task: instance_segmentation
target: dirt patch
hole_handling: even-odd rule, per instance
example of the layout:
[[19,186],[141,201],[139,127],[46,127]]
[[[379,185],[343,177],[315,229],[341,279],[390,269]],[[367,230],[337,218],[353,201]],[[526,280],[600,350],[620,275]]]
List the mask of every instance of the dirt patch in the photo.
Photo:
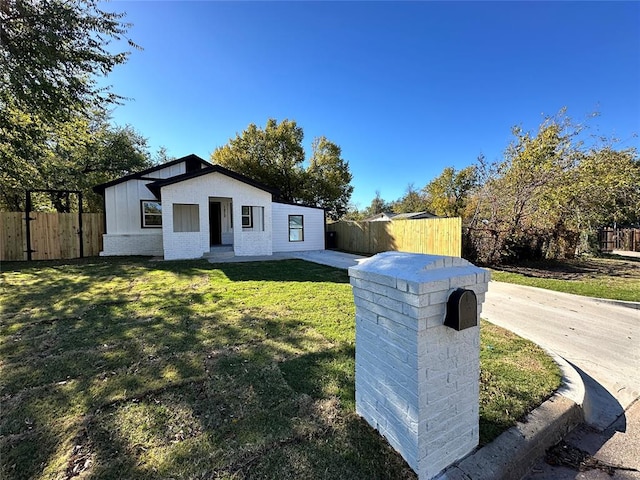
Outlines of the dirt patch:
[[505,265],[493,268],[496,270],[521,274],[528,277],[545,278],[563,280],[580,280],[607,277],[615,277],[640,279],[640,258],[627,258],[596,257],[590,258],[555,261],[528,262],[517,265]]

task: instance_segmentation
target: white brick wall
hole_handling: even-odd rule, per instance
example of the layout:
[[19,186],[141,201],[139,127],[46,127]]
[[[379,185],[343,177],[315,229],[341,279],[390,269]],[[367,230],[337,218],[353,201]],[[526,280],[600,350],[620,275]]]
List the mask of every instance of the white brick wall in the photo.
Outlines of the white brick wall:
[[[177,259],[199,258],[210,249],[209,216],[209,197],[232,199],[234,224],[233,233],[233,243],[235,256],[260,255],[272,255],[272,209],[271,194],[216,172],[162,187],[163,223],[162,232],[164,239],[164,256],[166,260]],[[199,205],[200,232],[174,232],[172,217],[174,203]],[[241,228],[241,209],[242,205],[257,207],[264,207],[264,230],[248,231]]]
[[163,250],[162,235],[158,229],[155,233],[141,234],[103,234],[103,249],[100,253],[101,256],[138,255],[163,256]]
[[457,288],[468,288],[476,293],[478,301],[478,325],[480,309],[489,279],[489,273],[460,258],[393,252],[385,252],[349,269],[356,307],[356,410],[397,449],[422,480],[432,478],[449,465],[472,451],[478,444],[479,398],[479,326],[458,332],[443,325],[449,295]]
[[[273,203],[273,251],[276,252],[324,250],[325,240],[324,241],[325,229],[325,214],[324,210],[316,208],[280,203]],[[289,215],[303,215],[304,227],[304,241],[294,242],[289,242]]]

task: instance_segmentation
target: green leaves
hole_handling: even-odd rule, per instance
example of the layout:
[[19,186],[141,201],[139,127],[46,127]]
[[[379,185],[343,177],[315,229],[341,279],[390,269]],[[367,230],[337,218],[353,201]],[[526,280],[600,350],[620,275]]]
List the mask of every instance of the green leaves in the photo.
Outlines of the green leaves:
[[106,88],[98,86],[96,77],[108,75],[115,66],[127,60],[128,52],[113,52],[112,42],[127,39],[129,47],[139,48],[125,36],[130,25],[122,21],[124,14],[103,11],[96,0],[3,0],[0,4],[0,161],[4,168],[0,171],[0,208],[16,211],[24,208],[24,190],[31,188],[82,189],[89,195],[89,208],[94,209],[100,204],[89,189],[91,185],[149,164],[145,141],[129,127],[119,128],[109,127],[105,112],[108,105],[120,103],[123,99]]
[[[108,75],[116,65],[126,62],[128,52],[111,53],[108,48],[111,42],[123,39],[130,25],[121,21],[125,14],[102,11],[95,0],[68,1],[62,0],[4,0],[0,6],[0,79],[0,104],[4,106],[11,100],[19,108],[48,120],[66,120],[75,111],[101,107],[110,103],[118,103],[121,98],[108,90],[97,86],[95,75]],[[135,44],[129,41],[129,45],[138,48]]]
[[446,167],[441,174],[425,186],[423,191],[426,195],[427,201],[427,208],[433,213],[439,216],[451,217],[462,216],[464,212],[469,194],[477,187],[478,181],[476,167],[473,165],[457,171],[454,167]]
[[[16,109],[11,109],[6,113],[16,128],[1,129],[0,144],[0,163],[4,166],[0,173],[0,208],[9,211],[20,211],[24,209],[25,189],[58,189],[83,191],[85,201],[84,208],[88,211],[101,211],[103,202],[92,190],[93,186],[151,166],[146,140],[130,126],[116,127],[109,124],[109,118],[100,112],[95,112],[88,116],[77,114],[65,122],[54,122],[50,124]],[[66,208],[56,203],[53,197],[55,209],[62,212]]]
[[315,138],[312,145],[312,154],[306,169],[304,168],[305,154],[302,144],[304,133],[295,121],[285,119],[279,123],[274,119],[269,119],[264,129],[252,123],[240,134],[229,140],[228,144],[215,150],[211,157],[212,162],[247,176],[279,191],[282,199],[286,201],[301,202],[327,209],[330,218],[336,219],[346,213],[348,204],[353,188],[350,184],[352,178],[347,161],[341,158],[341,148],[324,137]]
[[299,193],[302,182],[302,164],[304,160],[304,151],[302,147],[303,131],[294,121],[284,120],[279,124],[273,119],[269,119],[264,130],[254,124],[250,124],[245,131],[230,140],[228,144],[215,150],[211,157],[212,161],[234,171],[245,175],[270,187],[278,189],[283,199],[289,201],[294,201]]
[[[470,243],[478,260],[484,263],[493,263],[530,258],[568,258],[588,248],[588,238],[598,227],[613,223],[635,223],[640,218],[640,164],[637,151],[633,149],[617,150],[613,141],[585,146],[584,125],[574,123],[563,108],[557,116],[545,119],[535,135],[514,127],[514,140],[507,148],[502,160],[484,169],[486,173],[483,184],[472,196],[476,212],[464,222],[469,226]],[[581,238],[585,245],[580,245]]]
[[349,200],[353,191],[353,187],[350,183],[352,179],[348,162],[341,158],[341,148],[324,137],[315,138],[312,144],[312,154],[309,165],[304,174],[304,187],[301,193],[301,198],[304,202],[327,209],[328,218],[336,220],[346,214]]

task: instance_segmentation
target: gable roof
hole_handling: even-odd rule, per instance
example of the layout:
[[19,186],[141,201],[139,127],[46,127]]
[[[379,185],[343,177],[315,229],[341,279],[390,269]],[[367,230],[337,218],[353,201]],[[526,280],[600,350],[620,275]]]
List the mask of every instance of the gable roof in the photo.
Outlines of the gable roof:
[[105,183],[94,186],[93,191],[98,194],[103,195],[106,188],[134,179],[145,180],[151,180],[150,178],[146,178],[149,174],[180,163],[185,161],[188,171],[198,164],[203,165],[206,167],[211,167],[212,165],[195,154],[191,154],[138,172],[133,173]]
[[438,218],[437,216],[427,211],[421,212],[413,212],[397,214],[392,212],[382,212],[366,218],[362,221],[387,221],[405,219],[417,219],[434,218]]
[[437,216],[427,211],[421,212],[414,212],[398,214],[393,215],[392,220],[403,219],[415,219],[434,218],[438,218]]
[[381,219],[384,220],[391,220],[391,218],[396,214],[389,212],[381,212],[368,217],[363,219],[363,221],[373,221]]
[[262,190],[275,196],[279,196],[279,190],[271,188],[248,177],[225,168],[219,165],[211,165],[208,167],[165,179],[160,179],[146,185],[146,186],[160,201],[161,197],[161,188],[165,186],[174,184],[212,173],[219,173],[221,174]]

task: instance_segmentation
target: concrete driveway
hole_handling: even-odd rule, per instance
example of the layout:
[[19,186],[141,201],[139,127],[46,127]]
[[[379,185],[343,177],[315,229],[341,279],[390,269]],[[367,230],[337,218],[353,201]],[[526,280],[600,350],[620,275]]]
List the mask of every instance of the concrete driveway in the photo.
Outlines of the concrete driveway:
[[573,365],[580,374],[585,384],[584,412],[586,421],[592,428],[586,425],[578,427],[565,440],[567,445],[589,453],[602,462],[623,468],[615,468],[612,476],[597,468],[582,472],[563,466],[551,466],[541,458],[524,480],[600,480],[606,478],[617,480],[639,480],[640,415],[640,311],[637,304],[613,304],[605,301],[534,288],[491,281],[482,312],[482,317],[519,335],[529,339],[561,356]]
[[601,430],[609,426],[635,400],[640,397],[640,311],[635,304],[615,304],[595,299],[535,288],[491,281],[482,312],[482,317],[538,344],[553,351],[575,366],[585,381],[588,395],[585,401],[585,415],[588,423]]

